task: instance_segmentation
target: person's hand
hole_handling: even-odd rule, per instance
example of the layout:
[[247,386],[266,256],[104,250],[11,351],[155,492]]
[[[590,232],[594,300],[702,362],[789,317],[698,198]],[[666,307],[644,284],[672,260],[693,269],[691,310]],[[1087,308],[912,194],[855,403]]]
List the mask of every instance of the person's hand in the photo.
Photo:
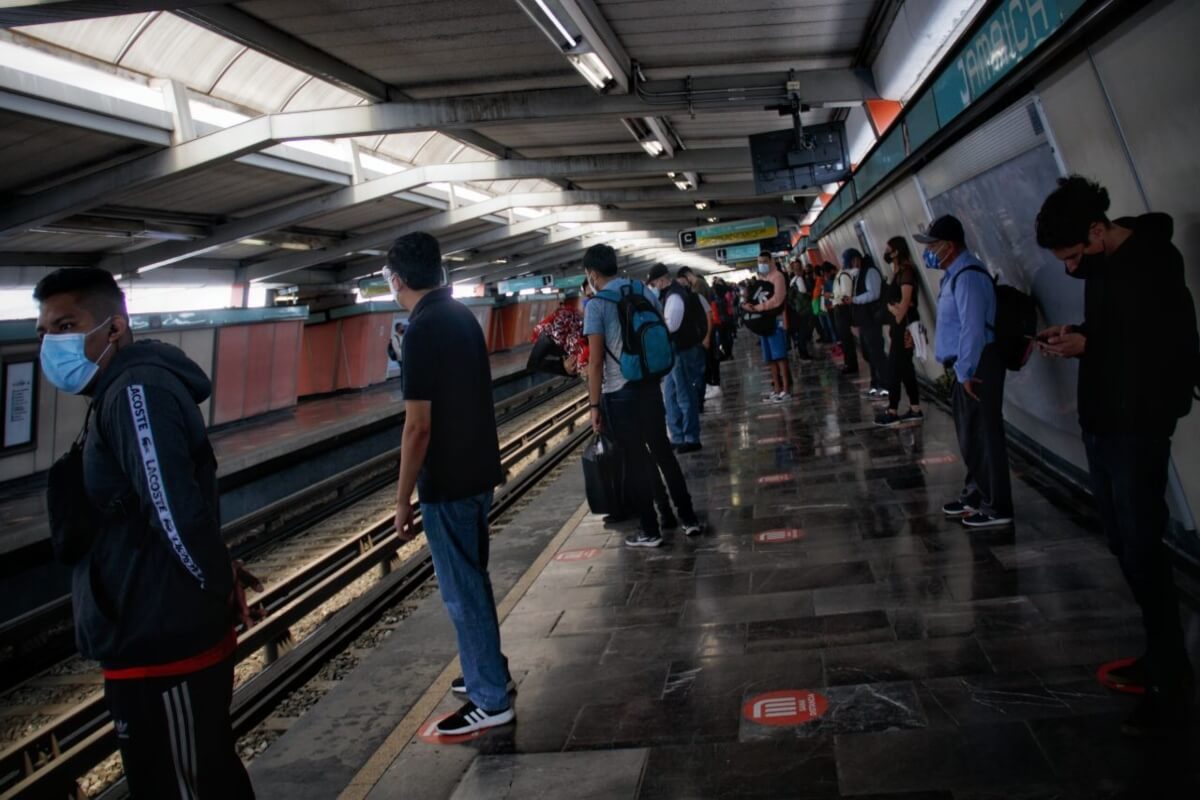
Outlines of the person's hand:
[[754,310],[752,304],[748,302],[742,302],[741,307],[744,311],[751,312]]
[[1047,329],[1039,334],[1039,348],[1044,356],[1056,358],[1073,358],[1082,355],[1086,348],[1086,338],[1083,334],[1071,332],[1067,325]]
[[914,349],[915,343],[911,331],[905,328],[904,335],[903,344],[905,349]]
[[590,408],[590,418],[592,429],[595,434],[600,434],[603,429],[603,421],[601,411],[599,408]]
[[899,306],[896,304],[889,303],[887,307],[890,313],[892,314],[896,321],[898,323],[902,321],[902,316],[900,313]]
[[843,297],[841,300],[841,304],[844,305],[850,305],[852,301],[851,297],[846,296],[848,297]]
[[576,357],[572,356],[565,359],[563,363],[564,370],[569,375],[575,375],[578,371],[579,367]]
[[246,589],[249,588],[261,593],[264,587],[261,581],[244,567],[244,563],[240,560],[232,560],[233,588],[230,601],[246,631],[250,629],[256,621],[261,620],[266,614],[260,603],[252,608],[248,604],[246,597]]
[[972,377],[962,382],[962,386],[964,391],[968,396],[977,401],[981,398],[976,394],[975,388],[983,383],[983,381],[976,377]]
[[408,542],[415,538],[416,534],[414,522],[414,512],[410,499],[404,499],[397,502],[395,517],[395,529],[399,538],[403,542]]

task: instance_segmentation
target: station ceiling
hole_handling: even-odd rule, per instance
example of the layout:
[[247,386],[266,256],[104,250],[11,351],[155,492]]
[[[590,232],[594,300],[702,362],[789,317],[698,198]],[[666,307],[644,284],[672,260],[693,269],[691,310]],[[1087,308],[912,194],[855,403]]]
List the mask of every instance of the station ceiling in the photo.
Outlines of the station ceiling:
[[584,248],[598,241],[613,243],[631,270],[659,261],[717,268],[711,252],[683,254],[674,247],[675,231],[707,222],[768,214],[796,226],[819,187],[794,202],[755,195],[746,135],[791,126],[790,117],[765,108],[788,100],[787,80],[798,81],[805,125],[837,119],[876,95],[869,65],[900,5],[899,0],[389,0],[258,0],[236,3],[123,0],[44,0],[0,4],[0,43],[100,71],[142,92],[153,101],[82,81],[62,81],[10,61],[0,63],[0,281],[67,264],[96,264],[128,277],[139,274],[167,282],[179,268],[217,270],[238,282],[344,283],[378,270],[389,240],[408,230],[428,228],[442,237],[454,278],[495,280],[531,271],[575,271]]

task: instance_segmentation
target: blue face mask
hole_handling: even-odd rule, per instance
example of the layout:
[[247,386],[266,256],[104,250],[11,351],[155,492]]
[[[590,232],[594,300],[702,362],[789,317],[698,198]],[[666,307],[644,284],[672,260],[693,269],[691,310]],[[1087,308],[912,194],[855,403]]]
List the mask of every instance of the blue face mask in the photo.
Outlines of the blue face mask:
[[[43,337],[40,353],[40,361],[42,370],[46,377],[55,387],[64,392],[77,395],[83,392],[92,381],[99,370],[99,364],[87,358],[85,348],[86,337],[108,325],[111,317],[88,333],[62,334],[48,334]],[[101,359],[112,346],[111,342],[100,355]]]
[[923,253],[923,261],[926,266],[931,269],[941,269],[941,265],[938,257],[932,250],[926,249]]

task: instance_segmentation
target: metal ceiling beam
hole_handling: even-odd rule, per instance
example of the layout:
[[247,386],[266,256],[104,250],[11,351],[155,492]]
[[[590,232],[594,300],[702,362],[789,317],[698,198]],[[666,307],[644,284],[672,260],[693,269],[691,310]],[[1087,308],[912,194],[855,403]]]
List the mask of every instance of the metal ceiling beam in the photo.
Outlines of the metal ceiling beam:
[[[513,208],[648,202],[673,200],[683,193],[668,188],[661,190],[574,191],[551,192],[507,195],[446,211],[421,220],[381,229],[345,240],[337,248],[298,253],[253,264],[248,267],[248,279],[255,282],[265,281],[298,269],[334,262],[353,256],[357,251],[380,248],[402,235],[419,230],[436,232]],[[740,184],[728,184],[722,188],[738,197],[737,192],[747,192],[747,186]]]
[[[757,89],[783,94],[787,73],[770,73],[766,75],[643,84],[643,89],[658,96],[663,103],[649,103],[634,95],[597,95],[589,89],[559,89],[383,103],[372,105],[266,115],[129,162],[67,182],[55,188],[0,205],[0,236],[6,236],[106,202],[113,195],[215,164],[222,163],[278,143],[300,139],[345,137],[434,130],[442,132],[516,122],[562,121],[706,111],[690,92],[711,91],[720,104],[712,109],[726,111],[741,108],[760,108],[771,97],[753,92]],[[801,94],[809,105],[856,102],[875,95],[868,71],[822,70],[793,76],[802,84]]]
[[689,151],[672,160],[657,161],[640,154],[525,160],[488,161],[425,166],[350,186],[340,190],[275,208],[259,214],[233,220],[217,227],[209,236],[191,241],[170,242],[133,253],[115,255],[103,260],[101,266],[112,271],[120,272],[165,266],[243,239],[259,236],[302,221],[372,202],[434,182],[459,182],[583,176],[602,174],[660,174],[669,169],[718,171],[741,169],[749,159],[748,150],[722,149]]
[[24,2],[17,0],[8,1],[0,0],[0,27],[13,27],[51,23],[153,11],[174,10],[190,7],[220,4],[228,0],[188,0],[184,2],[173,2],[161,0],[28,0]]

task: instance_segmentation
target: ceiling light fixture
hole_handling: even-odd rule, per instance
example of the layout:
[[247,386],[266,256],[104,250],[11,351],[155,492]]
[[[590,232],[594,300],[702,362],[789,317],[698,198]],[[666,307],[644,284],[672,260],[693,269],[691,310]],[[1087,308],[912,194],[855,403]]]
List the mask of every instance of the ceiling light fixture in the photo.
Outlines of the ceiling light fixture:
[[663,145],[656,139],[644,139],[639,142],[641,146],[649,156],[656,158],[662,156],[665,151]]
[[537,6],[558,32],[563,36],[565,43],[564,49],[570,49],[576,47],[578,43],[577,38],[568,30],[560,19],[553,13],[544,0],[534,0]]
[[615,83],[613,73],[604,62],[599,55],[591,51],[579,53],[567,53],[568,59],[592,87],[601,92],[608,90]]
[[698,201],[694,203],[696,210],[707,210],[709,207],[709,203],[705,201]]

